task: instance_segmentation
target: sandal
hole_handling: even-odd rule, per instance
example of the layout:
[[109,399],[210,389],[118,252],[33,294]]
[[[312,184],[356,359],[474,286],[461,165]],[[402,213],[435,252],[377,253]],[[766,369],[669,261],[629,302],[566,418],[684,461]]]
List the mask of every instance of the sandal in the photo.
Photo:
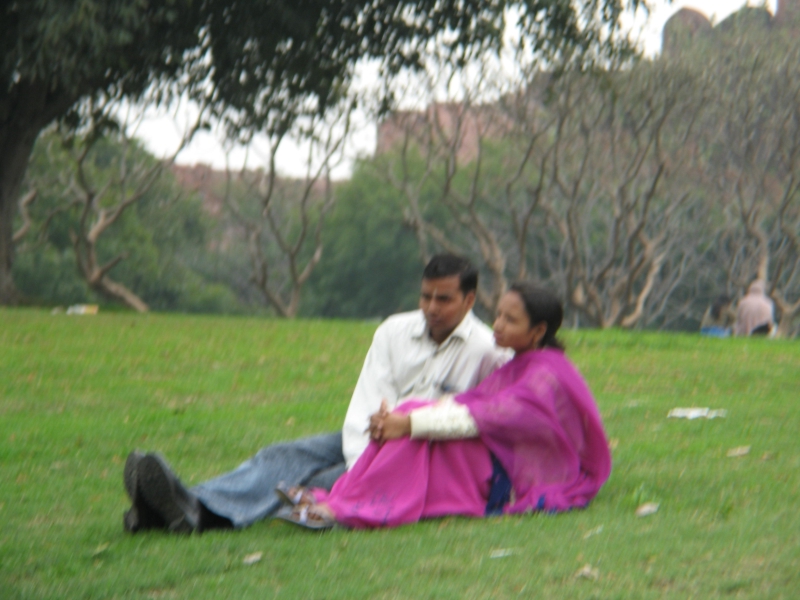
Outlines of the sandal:
[[276,518],[280,519],[299,526],[312,530],[329,530],[336,526],[336,520],[318,505],[310,505],[306,504],[292,507],[287,506],[282,509],[276,514]]
[[292,507],[316,504],[316,499],[313,495],[307,488],[300,486],[289,486],[281,481],[276,487],[274,491],[277,496],[283,504]]

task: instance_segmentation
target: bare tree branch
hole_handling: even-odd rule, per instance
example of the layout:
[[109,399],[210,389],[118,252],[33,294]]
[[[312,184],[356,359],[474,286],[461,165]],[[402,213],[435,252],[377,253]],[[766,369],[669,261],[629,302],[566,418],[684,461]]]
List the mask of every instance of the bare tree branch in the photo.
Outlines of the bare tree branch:
[[19,200],[18,207],[20,216],[22,217],[23,222],[19,229],[12,235],[12,243],[16,244],[24,238],[30,230],[32,226],[32,222],[28,208],[36,199],[38,192],[36,188],[33,188]]
[[[228,168],[224,202],[246,239],[251,265],[251,281],[265,302],[281,317],[292,318],[298,315],[303,288],[322,258],[323,252],[322,234],[327,216],[336,204],[330,171],[343,160],[347,140],[350,132],[353,102],[346,99],[324,117],[313,113],[298,112],[292,121],[292,128],[280,128],[267,137],[268,149],[264,167],[252,171],[245,166],[235,177]],[[277,177],[276,156],[285,138],[289,135],[307,145],[308,153],[305,163],[306,175],[300,180]]]

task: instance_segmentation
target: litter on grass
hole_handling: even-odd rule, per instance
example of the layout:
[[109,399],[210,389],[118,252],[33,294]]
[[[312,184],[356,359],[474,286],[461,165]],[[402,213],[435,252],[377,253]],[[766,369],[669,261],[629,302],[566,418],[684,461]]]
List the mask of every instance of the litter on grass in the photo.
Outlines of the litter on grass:
[[263,556],[263,552],[254,552],[256,553],[249,554],[244,557],[243,562],[244,565],[252,565],[260,561]]
[[651,515],[656,513],[659,509],[659,503],[649,502],[641,505],[636,509],[635,514],[639,517],[643,517]]
[[513,548],[502,548],[500,549],[496,549],[491,551],[488,558],[494,559],[507,557],[513,555],[515,551]]
[[596,535],[600,534],[603,530],[603,525],[599,525],[585,533],[583,537],[584,540]]
[[73,305],[68,308],[66,312],[67,315],[94,315],[98,314],[99,310],[99,305],[77,304],[79,305]]
[[103,554],[110,548],[110,542],[106,542],[101,544],[96,548],[94,550],[91,555],[92,558],[95,558]]
[[702,418],[710,419],[719,418],[723,418],[727,416],[727,410],[723,409],[711,409],[707,407],[692,407],[688,408],[674,408],[670,410],[667,416],[669,418],[685,418],[691,420]]
[[580,578],[589,579],[595,581],[599,578],[599,569],[595,568],[590,564],[586,564],[579,570],[575,574],[575,578]]
[[735,458],[736,457],[741,457],[746,455],[750,453],[751,447],[749,446],[742,446],[740,447],[733,448],[727,451],[727,457]]

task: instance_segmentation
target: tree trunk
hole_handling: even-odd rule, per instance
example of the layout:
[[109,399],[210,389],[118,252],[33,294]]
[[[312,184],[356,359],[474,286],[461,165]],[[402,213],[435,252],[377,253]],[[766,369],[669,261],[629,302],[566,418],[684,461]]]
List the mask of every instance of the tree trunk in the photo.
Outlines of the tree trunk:
[[38,133],[76,102],[77,97],[59,87],[52,88],[42,81],[17,83],[11,90],[0,90],[0,305],[14,304],[20,300],[13,281],[12,269],[14,256],[13,225],[20,189]]
[[99,292],[103,295],[122,302],[126,305],[140,313],[145,313],[149,311],[148,305],[135,294],[125,286],[106,277],[102,277],[101,279],[92,285],[93,289]]
[[11,305],[19,302],[19,296],[13,281],[12,269],[14,256],[13,223],[16,212],[19,193],[33,147],[39,132],[39,128],[33,128],[20,130],[16,127],[0,125],[0,305]]

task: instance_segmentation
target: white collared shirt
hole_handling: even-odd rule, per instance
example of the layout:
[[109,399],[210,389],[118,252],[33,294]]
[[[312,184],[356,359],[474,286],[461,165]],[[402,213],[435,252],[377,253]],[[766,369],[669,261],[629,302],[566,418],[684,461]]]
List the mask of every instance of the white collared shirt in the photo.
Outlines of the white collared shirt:
[[376,331],[347,411],[343,428],[343,451],[348,468],[352,466],[367,446],[370,438],[366,432],[370,416],[379,410],[382,399],[386,399],[390,409],[410,397],[435,399],[447,393],[458,393],[471,388],[511,357],[511,352],[496,347],[491,330],[470,311],[458,326],[442,344],[437,344],[430,338],[422,310],[393,315],[382,323]]

